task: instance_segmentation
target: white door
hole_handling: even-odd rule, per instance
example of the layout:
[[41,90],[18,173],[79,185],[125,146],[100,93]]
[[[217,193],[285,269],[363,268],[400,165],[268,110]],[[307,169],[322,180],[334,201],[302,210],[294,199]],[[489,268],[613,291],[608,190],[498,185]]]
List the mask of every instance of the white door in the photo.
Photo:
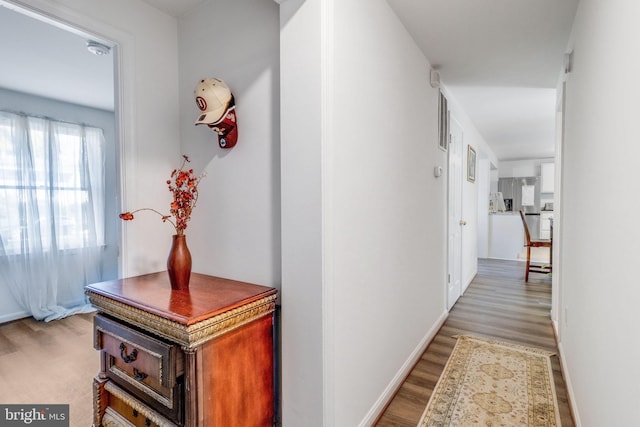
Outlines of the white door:
[[462,218],[462,191],[463,165],[462,158],[463,136],[461,126],[451,117],[451,136],[449,150],[448,199],[448,269],[447,292],[447,308],[451,309],[461,295],[462,249],[462,234],[461,229],[465,224]]

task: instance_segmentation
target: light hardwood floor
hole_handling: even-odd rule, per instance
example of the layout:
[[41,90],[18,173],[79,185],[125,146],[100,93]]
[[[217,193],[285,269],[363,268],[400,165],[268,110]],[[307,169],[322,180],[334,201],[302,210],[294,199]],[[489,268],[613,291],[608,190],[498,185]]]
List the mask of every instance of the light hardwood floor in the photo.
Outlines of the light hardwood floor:
[[[469,334],[494,338],[541,348],[558,353],[550,318],[551,298],[551,279],[542,274],[531,274],[528,284],[524,282],[524,265],[520,262],[489,260],[480,260],[477,275],[469,287],[453,308],[443,326],[395,395],[376,425],[380,427],[416,427],[456,341],[454,335]],[[562,426],[570,427],[574,425],[570,412],[565,385],[562,377],[558,356],[553,356],[552,364]]]
[[[376,426],[416,426],[455,343],[454,334],[470,334],[491,337],[538,347],[557,352],[549,316],[551,296],[551,280],[542,275],[532,274],[528,284],[524,284],[524,266],[518,262],[481,260],[477,277],[451,311],[448,319],[412,371],[378,422]],[[92,418],[92,379],[99,370],[98,352],[93,349],[92,334],[93,314],[88,314],[46,323],[29,318],[0,325],[0,403],[70,403],[71,427],[90,427]],[[566,391],[557,356],[552,361],[563,427],[573,426],[566,395]]]
[[92,379],[99,371],[99,353],[93,349],[92,329],[93,325],[93,314],[80,314],[56,321],[45,323],[28,318],[6,323],[0,325],[0,404],[70,404],[70,427],[86,427],[92,425]]

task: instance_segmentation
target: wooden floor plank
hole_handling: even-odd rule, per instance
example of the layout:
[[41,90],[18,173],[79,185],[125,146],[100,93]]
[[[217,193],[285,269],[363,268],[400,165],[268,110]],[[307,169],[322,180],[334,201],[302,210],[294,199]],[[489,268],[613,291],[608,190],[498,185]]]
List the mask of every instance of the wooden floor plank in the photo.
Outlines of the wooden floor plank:
[[0,325],[0,404],[69,404],[71,426],[90,426],[92,422],[92,378],[99,372],[99,361],[98,352],[93,349],[93,314],[80,314],[63,319],[49,322],[39,322],[32,318],[26,318],[6,323]]
[[[448,318],[402,385],[377,422],[376,427],[416,427],[456,342],[455,335],[471,334],[545,349],[558,354],[550,317],[551,299],[551,279],[544,275],[532,274],[528,283],[524,283],[524,265],[520,262],[489,260],[479,260],[478,273],[469,287],[450,312]],[[558,357],[553,356],[552,364],[561,420],[563,427],[574,426],[570,411],[564,382]]]
[[[419,420],[456,342],[454,335],[473,334],[534,346],[557,352],[549,315],[551,304],[551,280],[543,275],[533,275],[528,284],[524,283],[524,269],[521,263],[487,260],[481,260],[476,278],[451,311],[449,317],[394,397],[376,425],[384,427],[415,427]],[[0,403],[70,403],[72,426],[90,425],[92,411],[91,400],[91,379],[99,370],[98,356],[92,345],[92,315],[78,315],[59,321],[44,323],[29,318],[0,325],[0,390]],[[565,387],[557,357],[552,357],[552,365],[563,427],[573,427]]]

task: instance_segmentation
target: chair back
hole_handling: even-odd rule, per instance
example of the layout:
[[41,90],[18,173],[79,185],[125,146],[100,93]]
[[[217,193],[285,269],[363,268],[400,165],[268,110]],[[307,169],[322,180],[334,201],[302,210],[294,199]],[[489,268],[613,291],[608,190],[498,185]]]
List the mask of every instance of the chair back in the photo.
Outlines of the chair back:
[[531,243],[530,235],[529,231],[528,226],[526,222],[524,214],[522,210],[520,210],[519,213],[522,220],[523,225],[525,234],[526,244],[528,247]]

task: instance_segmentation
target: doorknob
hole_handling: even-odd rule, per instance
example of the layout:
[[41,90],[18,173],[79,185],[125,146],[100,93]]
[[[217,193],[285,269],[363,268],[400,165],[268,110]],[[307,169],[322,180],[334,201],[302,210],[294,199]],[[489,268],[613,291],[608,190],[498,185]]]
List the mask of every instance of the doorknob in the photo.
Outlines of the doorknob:
[[458,223],[462,226],[464,226],[468,223],[464,220],[460,220],[460,223]]

